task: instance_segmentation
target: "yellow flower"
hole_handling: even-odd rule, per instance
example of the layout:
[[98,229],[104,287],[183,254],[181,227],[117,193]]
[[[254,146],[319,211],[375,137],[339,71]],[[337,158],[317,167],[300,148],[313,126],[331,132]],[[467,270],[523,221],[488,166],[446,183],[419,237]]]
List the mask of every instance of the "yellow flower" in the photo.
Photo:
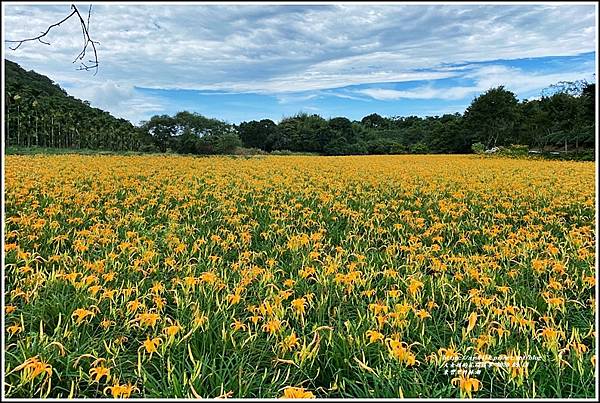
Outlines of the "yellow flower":
[[199,312],[197,312],[194,317],[194,318],[193,322],[195,326],[202,326],[207,323],[209,319],[208,316],[205,315]]
[[369,309],[376,315],[378,315],[380,312],[387,313],[389,309],[390,308],[386,305],[378,303],[372,303],[374,304],[369,304]]
[[94,318],[95,314],[90,310],[85,309],[81,308],[78,308],[72,313],[72,317],[76,317],[76,324],[79,324],[89,316]]
[[115,322],[107,319],[103,319],[100,323],[100,327],[101,325],[104,329],[108,329],[111,326],[115,324]]
[[374,289],[370,289],[362,292],[361,295],[368,297],[371,297],[375,295],[376,294],[376,290]]
[[294,331],[290,335],[286,336],[282,342],[280,342],[280,345],[284,353],[295,348],[300,345],[299,344],[299,340]]
[[596,280],[595,276],[592,275],[588,276],[583,275],[582,278],[583,282],[589,286],[590,287],[591,287],[595,286],[596,282]]
[[14,370],[17,371],[22,370],[25,378],[27,382],[36,378],[39,374],[45,374],[48,376],[52,376],[52,366],[46,363],[39,360],[37,355],[24,361],[21,365],[17,366]]
[[142,307],[142,303],[141,302],[137,300],[132,300],[134,301],[130,301],[126,304],[128,312],[132,313],[136,311],[141,307]]
[[134,322],[139,322],[140,325],[153,327],[155,326],[157,321],[160,319],[160,315],[155,313],[140,313],[142,314],[138,314],[134,320]]
[[177,254],[179,254],[183,253],[186,249],[186,245],[182,243],[180,243],[174,248],[174,252]]
[[373,343],[378,341],[381,340],[383,341],[384,339],[384,335],[378,331],[368,330],[366,333],[366,335],[369,339],[369,343]]
[[12,335],[17,334],[15,333],[19,333],[24,329],[18,324],[16,323],[12,325],[8,327],[7,326],[7,331]]
[[103,390],[105,394],[108,389],[111,393],[113,398],[129,398],[134,391],[139,391],[139,389],[133,385],[129,384],[120,385],[116,382],[113,386],[107,387]]
[[163,286],[162,282],[156,281],[152,284],[154,285],[150,288],[151,292],[155,294],[159,294],[160,292],[164,291],[164,284]]
[[555,329],[547,326],[539,330],[539,332],[544,339],[545,339],[549,346],[550,345],[555,346],[557,343],[559,338],[562,334],[562,332]]
[[104,300],[105,299],[109,299],[112,301],[113,301],[115,296],[118,291],[119,290],[113,289],[114,290],[109,289],[105,289],[101,296],[100,297],[100,301]]
[[305,388],[287,387],[284,390],[284,394],[280,397],[285,399],[296,398],[315,398],[314,394],[313,393],[309,391],[305,391]]
[[556,246],[550,244],[547,248],[548,252],[552,255],[556,255],[558,253],[559,249],[555,247]]
[[231,294],[227,296],[227,299],[230,305],[234,305],[240,302],[241,298],[241,296],[237,293],[233,294]]
[[271,319],[264,325],[263,326],[263,330],[271,334],[277,333],[281,328],[282,327],[282,323],[280,320],[276,319]]
[[551,307],[559,307],[564,305],[564,298],[560,297],[548,297],[546,300],[547,304]]
[[400,290],[396,289],[390,289],[392,290],[388,290],[388,296],[391,298],[398,298],[400,295]]
[[506,286],[497,286],[496,289],[500,292],[504,293],[505,294],[509,292],[510,291],[510,287]]
[[423,320],[426,318],[431,318],[431,315],[426,310],[420,309],[415,311],[415,315],[420,319]]
[[247,328],[247,324],[246,326],[243,322],[236,319],[233,320],[235,321],[231,324],[231,328],[232,328],[234,332],[240,330],[246,330]]
[[456,360],[459,358],[459,354],[454,348],[450,347],[451,348],[441,348],[438,350],[438,354],[446,361],[452,360]]
[[413,279],[409,285],[408,288],[409,292],[411,295],[415,295],[424,285],[425,284],[420,281],[415,279]]
[[6,305],[5,308],[5,312],[7,315],[12,313],[13,312],[17,310],[16,306],[12,305]]
[[218,277],[215,273],[211,272],[203,272],[200,277],[200,281],[203,282],[210,284],[214,284],[218,279]]
[[143,342],[143,346],[142,346],[146,351],[152,355],[152,353],[157,352],[157,348],[162,342],[162,338],[158,337],[151,339],[150,339],[148,335],[147,340]]
[[251,323],[252,322],[255,326],[262,318],[262,317],[257,315],[252,315],[254,316],[250,316]]
[[405,342],[401,342],[397,340],[387,339],[388,345],[388,350],[391,356],[396,359],[408,366],[413,366],[416,362],[415,356],[410,352],[410,348]]
[[161,297],[158,295],[154,295],[153,298],[154,303],[158,311],[162,311],[164,307],[166,304],[166,299]]
[[307,302],[304,298],[300,298],[292,300],[291,305],[297,315],[304,315]]
[[519,355],[511,353],[505,356],[505,367],[509,374],[511,378],[522,378],[528,376],[528,362],[524,360],[521,360]]
[[181,330],[181,326],[177,325],[170,325],[172,326],[165,327],[163,330],[164,333],[169,337],[173,337]]
[[460,389],[461,395],[465,394],[469,397],[472,397],[472,392],[480,390],[481,383],[478,379],[467,376],[462,374],[458,377],[456,377],[451,380],[451,383],[454,385],[458,384]]
[[411,309],[411,305],[406,303],[402,303],[404,304],[396,304],[394,308],[395,312],[399,313],[401,315],[406,315]]
[[299,273],[302,278],[307,278],[314,275],[316,272],[315,268],[311,267],[307,267],[299,270]]
[[99,381],[103,376],[106,377],[106,381],[107,383],[110,379],[110,369],[102,366],[98,366],[100,367],[91,368],[89,372],[90,376],[90,377],[94,376],[93,382],[99,382]]

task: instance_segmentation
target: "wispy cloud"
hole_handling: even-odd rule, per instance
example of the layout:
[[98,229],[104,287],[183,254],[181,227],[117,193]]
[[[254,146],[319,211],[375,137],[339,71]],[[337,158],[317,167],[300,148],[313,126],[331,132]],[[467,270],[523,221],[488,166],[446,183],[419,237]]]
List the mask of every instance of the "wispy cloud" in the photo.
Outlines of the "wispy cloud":
[[502,85],[507,89],[519,94],[528,94],[532,91],[539,91],[558,81],[572,81],[580,79],[593,80],[592,69],[581,69],[551,73],[526,72],[517,68],[500,65],[487,65],[478,67],[471,66],[467,69],[459,69],[463,73],[454,77],[474,82],[468,86],[437,86],[430,84],[407,90],[400,90],[381,88],[376,87],[356,90],[356,93],[363,94],[375,99],[382,100],[415,99],[428,99],[457,100],[477,95],[488,89]]

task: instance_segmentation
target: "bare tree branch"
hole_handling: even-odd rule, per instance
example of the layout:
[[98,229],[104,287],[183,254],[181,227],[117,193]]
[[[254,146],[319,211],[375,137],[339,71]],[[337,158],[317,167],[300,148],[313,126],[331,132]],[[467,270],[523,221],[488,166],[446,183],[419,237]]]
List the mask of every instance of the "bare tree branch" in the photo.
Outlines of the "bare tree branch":
[[[17,43],[17,45],[13,47],[8,48],[14,51],[18,49],[23,43],[31,41],[38,41],[43,44],[50,45],[50,43],[41,39],[49,33],[51,29],[60,25],[74,16],[78,18],[81,25],[83,40],[83,46],[81,51],[73,61],[73,63],[80,61],[80,67],[76,70],[88,70],[95,69],[94,75],[97,74],[99,65],[96,46],[99,42],[91,39],[89,32],[92,5],[89,6],[87,18],[87,24],[77,7],[73,4],[71,4],[71,13],[57,23],[52,24],[43,32],[39,35],[34,37],[20,40],[5,40],[5,42],[12,43]],[[90,45],[94,55],[94,59],[84,61],[84,58],[89,50]]]

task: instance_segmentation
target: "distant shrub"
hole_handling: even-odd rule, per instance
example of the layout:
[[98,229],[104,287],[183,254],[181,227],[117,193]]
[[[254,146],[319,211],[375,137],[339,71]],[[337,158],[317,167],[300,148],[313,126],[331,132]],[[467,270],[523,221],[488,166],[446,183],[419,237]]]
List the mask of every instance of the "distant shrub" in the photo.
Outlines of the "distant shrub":
[[252,148],[241,147],[239,147],[235,149],[234,154],[237,155],[243,156],[254,155],[264,155],[268,154],[267,152],[259,148],[255,148],[251,147]]
[[274,150],[270,153],[273,155],[292,155],[292,152],[289,150]]
[[363,155],[368,154],[368,149],[366,143],[363,141],[359,141],[359,142],[352,144],[347,147],[347,150],[348,154],[353,155]]
[[477,142],[477,143],[472,144],[471,148],[474,153],[477,154],[483,154],[485,151],[485,147],[481,142]]
[[139,151],[147,153],[156,153],[160,152],[159,148],[154,144],[150,143],[146,143],[148,144],[142,144]]
[[272,155],[286,155],[305,156],[316,156],[320,155],[318,153],[310,152],[295,152],[285,149],[283,150],[274,150],[269,153]]
[[414,154],[425,154],[430,152],[429,148],[426,144],[422,143],[417,143],[410,146],[410,152]]
[[404,154],[408,152],[409,151],[408,147],[402,144],[398,143],[394,143],[390,148],[390,154]]
[[499,150],[498,154],[503,156],[518,157],[528,156],[529,147],[526,145],[514,145],[514,144],[507,147],[503,147]]

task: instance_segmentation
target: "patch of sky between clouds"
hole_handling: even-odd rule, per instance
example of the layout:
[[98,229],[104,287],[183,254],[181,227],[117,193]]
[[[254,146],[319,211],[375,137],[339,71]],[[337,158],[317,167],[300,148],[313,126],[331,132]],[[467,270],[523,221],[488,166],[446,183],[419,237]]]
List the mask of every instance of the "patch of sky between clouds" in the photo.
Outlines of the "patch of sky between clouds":
[[591,64],[595,64],[595,52],[587,52],[576,55],[568,56],[555,56],[535,57],[511,59],[497,59],[493,61],[474,61],[458,63],[441,63],[438,70],[467,70],[479,66],[493,64],[501,64],[512,67],[526,69],[534,68],[538,72],[557,68],[563,66],[569,67],[574,63]]

